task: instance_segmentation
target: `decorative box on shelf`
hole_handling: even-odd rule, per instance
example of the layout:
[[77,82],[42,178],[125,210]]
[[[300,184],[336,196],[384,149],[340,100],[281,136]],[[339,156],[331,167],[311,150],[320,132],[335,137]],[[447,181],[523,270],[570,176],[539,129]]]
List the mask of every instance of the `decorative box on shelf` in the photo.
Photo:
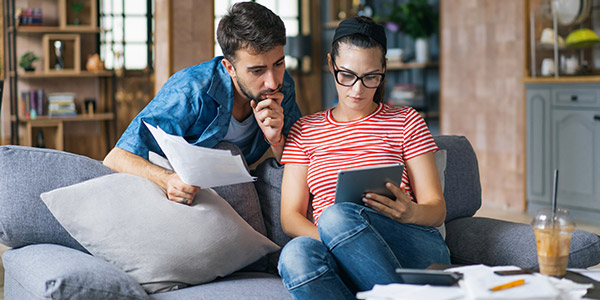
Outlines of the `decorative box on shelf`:
[[93,0],[60,0],[59,6],[60,16],[59,15],[60,23],[60,27],[67,29],[86,28],[97,28],[97,1]]
[[44,62],[44,72],[49,73],[78,73],[81,71],[80,44],[80,36],[77,34],[43,34]]

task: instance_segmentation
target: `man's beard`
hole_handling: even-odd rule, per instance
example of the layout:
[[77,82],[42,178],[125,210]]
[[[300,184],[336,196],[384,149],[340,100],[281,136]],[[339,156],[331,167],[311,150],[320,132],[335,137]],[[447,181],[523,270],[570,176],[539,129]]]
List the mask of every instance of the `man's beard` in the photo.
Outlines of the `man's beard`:
[[276,88],[278,89],[270,89],[259,92],[258,95],[253,95],[248,91],[247,90],[242,82],[241,83],[238,77],[236,80],[241,91],[244,96],[250,100],[254,100],[257,103],[264,99],[262,96],[266,94],[270,94],[277,91],[277,92],[281,90],[282,86],[281,84]]

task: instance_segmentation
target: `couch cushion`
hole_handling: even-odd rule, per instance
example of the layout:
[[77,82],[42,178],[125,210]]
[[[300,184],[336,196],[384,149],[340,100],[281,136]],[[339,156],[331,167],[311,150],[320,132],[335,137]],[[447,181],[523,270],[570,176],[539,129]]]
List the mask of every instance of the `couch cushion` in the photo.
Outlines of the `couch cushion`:
[[54,150],[17,146],[0,146],[0,243],[12,247],[19,247],[32,244],[43,243],[49,243],[62,245],[83,251],[87,251],[66,232],[53,216],[38,196],[45,192],[114,172],[99,162],[84,156]]
[[257,166],[255,170],[253,170],[252,175],[257,177],[255,184],[258,195],[266,229],[267,237],[281,247],[291,240],[283,231],[281,227],[280,218],[281,186],[284,166],[278,163],[276,159],[272,158],[268,158]]
[[118,300],[149,299],[147,295],[139,284],[128,275],[111,264],[83,252],[62,246],[49,244],[39,244],[6,251],[2,257],[7,279],[6,294],[6,299],[45,299],[97,300],[113,299]]
[[481,189],[477,157],[469,141],[463,136],[436,136],[434,139],[439,148],[447,151],[444,191],[444,195],[446,202],[446,222],[462,217],[473,216],[477,210],[481,207]]
[[[447,233],[446,242],[450,250],[452,263],[457,264],[515,265],[523,268],[534,269],[538,268],[535,236],[531,225],[478,217],[468,217],[454,220],[446,223]],[[600,263],[600,238],[596,234],[576,229],[573,234],[570,247],[569,262],[568,266],[572,268],[586,268]]]
[[291,295],[283,285],[280,277],[264,273],[238,272],[224,278],[213,281],[209,283],[187,288],[182,290],[173,291],[151,295],[150,298],[156,300],[187,300],[191,299],[198,300],[214,300],[212,299],[227,300],[254,299],[261,300],[281,300],[292,299]]
[[191,207],[167,200],[163,190],[148,180],[128,174],[120,173],[105,176],[42,194],[41,197],[61,224],[91,253],[113,263],[141,283],[145,290],[151,293],[212,281],[217,277],[227,275],[246,266],[279,247],[254,230],[212,189],[203,189],[197,195]]
[[[213,188],[222,198],[226,200],[241,217],[254,229],[263,235],[267,236],[265,225],[261,211],[258,195],[255,187],[252,182],[243,183],[217,187]],[[268,268],[268,258],[264,257],[244,268],[245,271],[265,272]],[[149,152],[149,161],[166,169],[173,170],[172,166],[167,159],[153,152]],[[240,155],[246,167],[245,159],[240,149],[235,144],[227,142],[221,142],[213,148],[225,150],[230,150],[233,155]]]

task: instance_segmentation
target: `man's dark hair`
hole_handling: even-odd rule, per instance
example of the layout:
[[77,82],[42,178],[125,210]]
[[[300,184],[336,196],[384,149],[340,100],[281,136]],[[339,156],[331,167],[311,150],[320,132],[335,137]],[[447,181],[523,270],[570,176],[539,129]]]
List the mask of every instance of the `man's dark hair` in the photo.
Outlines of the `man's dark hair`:
[[265,7],[257,3],[251,2],[241,2],[233,5],[225,16],[220,20],[217,31],[217,39],[225,58],[232,62],[235,60],[235,52],[240,49],[246,49],[255,54],[265,53],[271,50],[276,46],[285,45],[286,41],[286,35],[285,26],[281,18]]

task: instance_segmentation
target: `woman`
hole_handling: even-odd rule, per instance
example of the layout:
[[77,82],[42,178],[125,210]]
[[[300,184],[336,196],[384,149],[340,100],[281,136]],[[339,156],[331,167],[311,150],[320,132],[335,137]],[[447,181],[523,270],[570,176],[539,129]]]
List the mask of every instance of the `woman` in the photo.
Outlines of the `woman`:
[[[386,60],[386,39],[383,27],[363,16],[341,22],[336,30],[331,52],[328,56],[329,67],[335,79],[339,102],[335,108],[301,118],[291,129],[282,159],[285,164],[282,187],[281,220],[283,230],[294,239],[285,246],[280,256],[279,271],[285,285],[296,299],[354,299],[355,292],[370,289],[375,285],[402,281],[395,272],[395,268],[424,268],[433,263],[450,263],[449,254],[442,236],[434,226],[441,226],[445,218],[445,204],[433,153],[438,150],[424,121],[414,109],[407,107],[392,107],[381,103]],[[363,196],[364,206],[352,203],[334,204],[337,172],[342,169],[400,162],[406,165],[400,187],[387,182],[386,186],[395,196],[395,200],[371,192]],[[311,193],[314,197],[312,203],[312,222],[306,215]]]

